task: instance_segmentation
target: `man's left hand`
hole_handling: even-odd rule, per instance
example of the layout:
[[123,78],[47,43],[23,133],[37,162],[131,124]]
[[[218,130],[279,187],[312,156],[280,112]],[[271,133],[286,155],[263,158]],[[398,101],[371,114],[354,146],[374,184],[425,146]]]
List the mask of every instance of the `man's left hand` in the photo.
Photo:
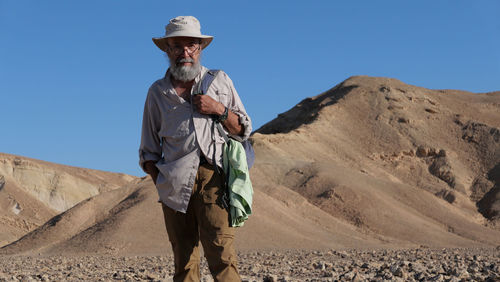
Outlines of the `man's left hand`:
[[209,115],[220,115],[224,113],[225,107],[220,103],[216,101],[211,97],[207,95],[194,95],[192,100],[194,105],[199,113]]

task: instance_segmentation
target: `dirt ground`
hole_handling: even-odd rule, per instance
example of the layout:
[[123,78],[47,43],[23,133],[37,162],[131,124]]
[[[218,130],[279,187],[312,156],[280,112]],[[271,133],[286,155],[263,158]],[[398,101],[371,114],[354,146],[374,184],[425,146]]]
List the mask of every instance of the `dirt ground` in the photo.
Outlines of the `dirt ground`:
[[[422,246],[421,248],[397,250],[324,250],[320,251],[304,250],[239,252],[239,271],[243,281],[385,281],[498,281],[500,277],[500,248],[476,249],[431,249]],[[125,280],[130,281],[169,281],[173,274],[173,256],[138,256],[126,257],[104,256],[76,256],[72,257],[56,256],[2,256],[0,260],[0,281],[74,281],[78,280],[97,281]],[[206,260],[202,259],[201,268],[202,274],[201,281],[213,281],[208,269]]]

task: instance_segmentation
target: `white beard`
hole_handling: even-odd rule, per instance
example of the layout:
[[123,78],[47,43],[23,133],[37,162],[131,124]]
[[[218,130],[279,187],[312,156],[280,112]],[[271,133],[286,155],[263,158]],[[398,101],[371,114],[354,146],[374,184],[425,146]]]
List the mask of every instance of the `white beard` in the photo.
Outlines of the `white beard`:
[[[177,80],[184,82],[186,82],[194,80],[197,75],[201,72],[201,66],[200,62],[201,60],[201,56],[196,64],[192,58],[185,58],[181,59],[176,62],[169,58],[170,64],[170,72],[173,77]],[[177,62],[189,62],[193,63],[193,65],[189,66],[183,65],[179,66],[178,67]]]

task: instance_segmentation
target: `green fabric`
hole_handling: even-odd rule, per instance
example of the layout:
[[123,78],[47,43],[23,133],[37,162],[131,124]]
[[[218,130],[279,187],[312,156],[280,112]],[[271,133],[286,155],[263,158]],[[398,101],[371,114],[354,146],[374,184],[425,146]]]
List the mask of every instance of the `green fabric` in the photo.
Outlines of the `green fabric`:
[[252,212],[251,206],[252,204],[253,190],[250,178],[247,164],[245,151],[241,143],[230,138],[229,141],[225,143],[223,153],[223,162],[224,170],[228,178],[230,214],[233,227],[239,227],[243,226],[244,222]]

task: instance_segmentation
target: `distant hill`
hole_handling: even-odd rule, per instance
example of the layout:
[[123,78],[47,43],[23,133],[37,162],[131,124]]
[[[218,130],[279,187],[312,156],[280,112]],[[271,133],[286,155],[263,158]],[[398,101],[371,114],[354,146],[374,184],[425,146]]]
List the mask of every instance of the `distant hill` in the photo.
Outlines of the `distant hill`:
[[[454,90],[431,90],[406,84],[395,79],[359,76],[350,78],[322,94],[303,100],[296,106],[263,126],[253,134],[252,139],[256,153],[256,161],[251,173],[255,191],[254,213],[237,235],[237,249],[291,249],[409,247],[422,245],[432,247],[462,247],[500,245],[500,92],[478,94]],[[1,249],[0,253],[63,253],[158,254],[170,251],[156,192],[151,180],[144,178],[123,182],[121,188],[102,191],[51,219],[19,240]],[[48,207],[45,218],[58,213]]]
[[0,223],[2,227],[0,234],[0,246],[16,240],[27,232],[38,227],[54,216],[72,207],[81,201],[102,192],[118,188],[136,177],[127,175],[66,166],[24,157],[0,153]]

